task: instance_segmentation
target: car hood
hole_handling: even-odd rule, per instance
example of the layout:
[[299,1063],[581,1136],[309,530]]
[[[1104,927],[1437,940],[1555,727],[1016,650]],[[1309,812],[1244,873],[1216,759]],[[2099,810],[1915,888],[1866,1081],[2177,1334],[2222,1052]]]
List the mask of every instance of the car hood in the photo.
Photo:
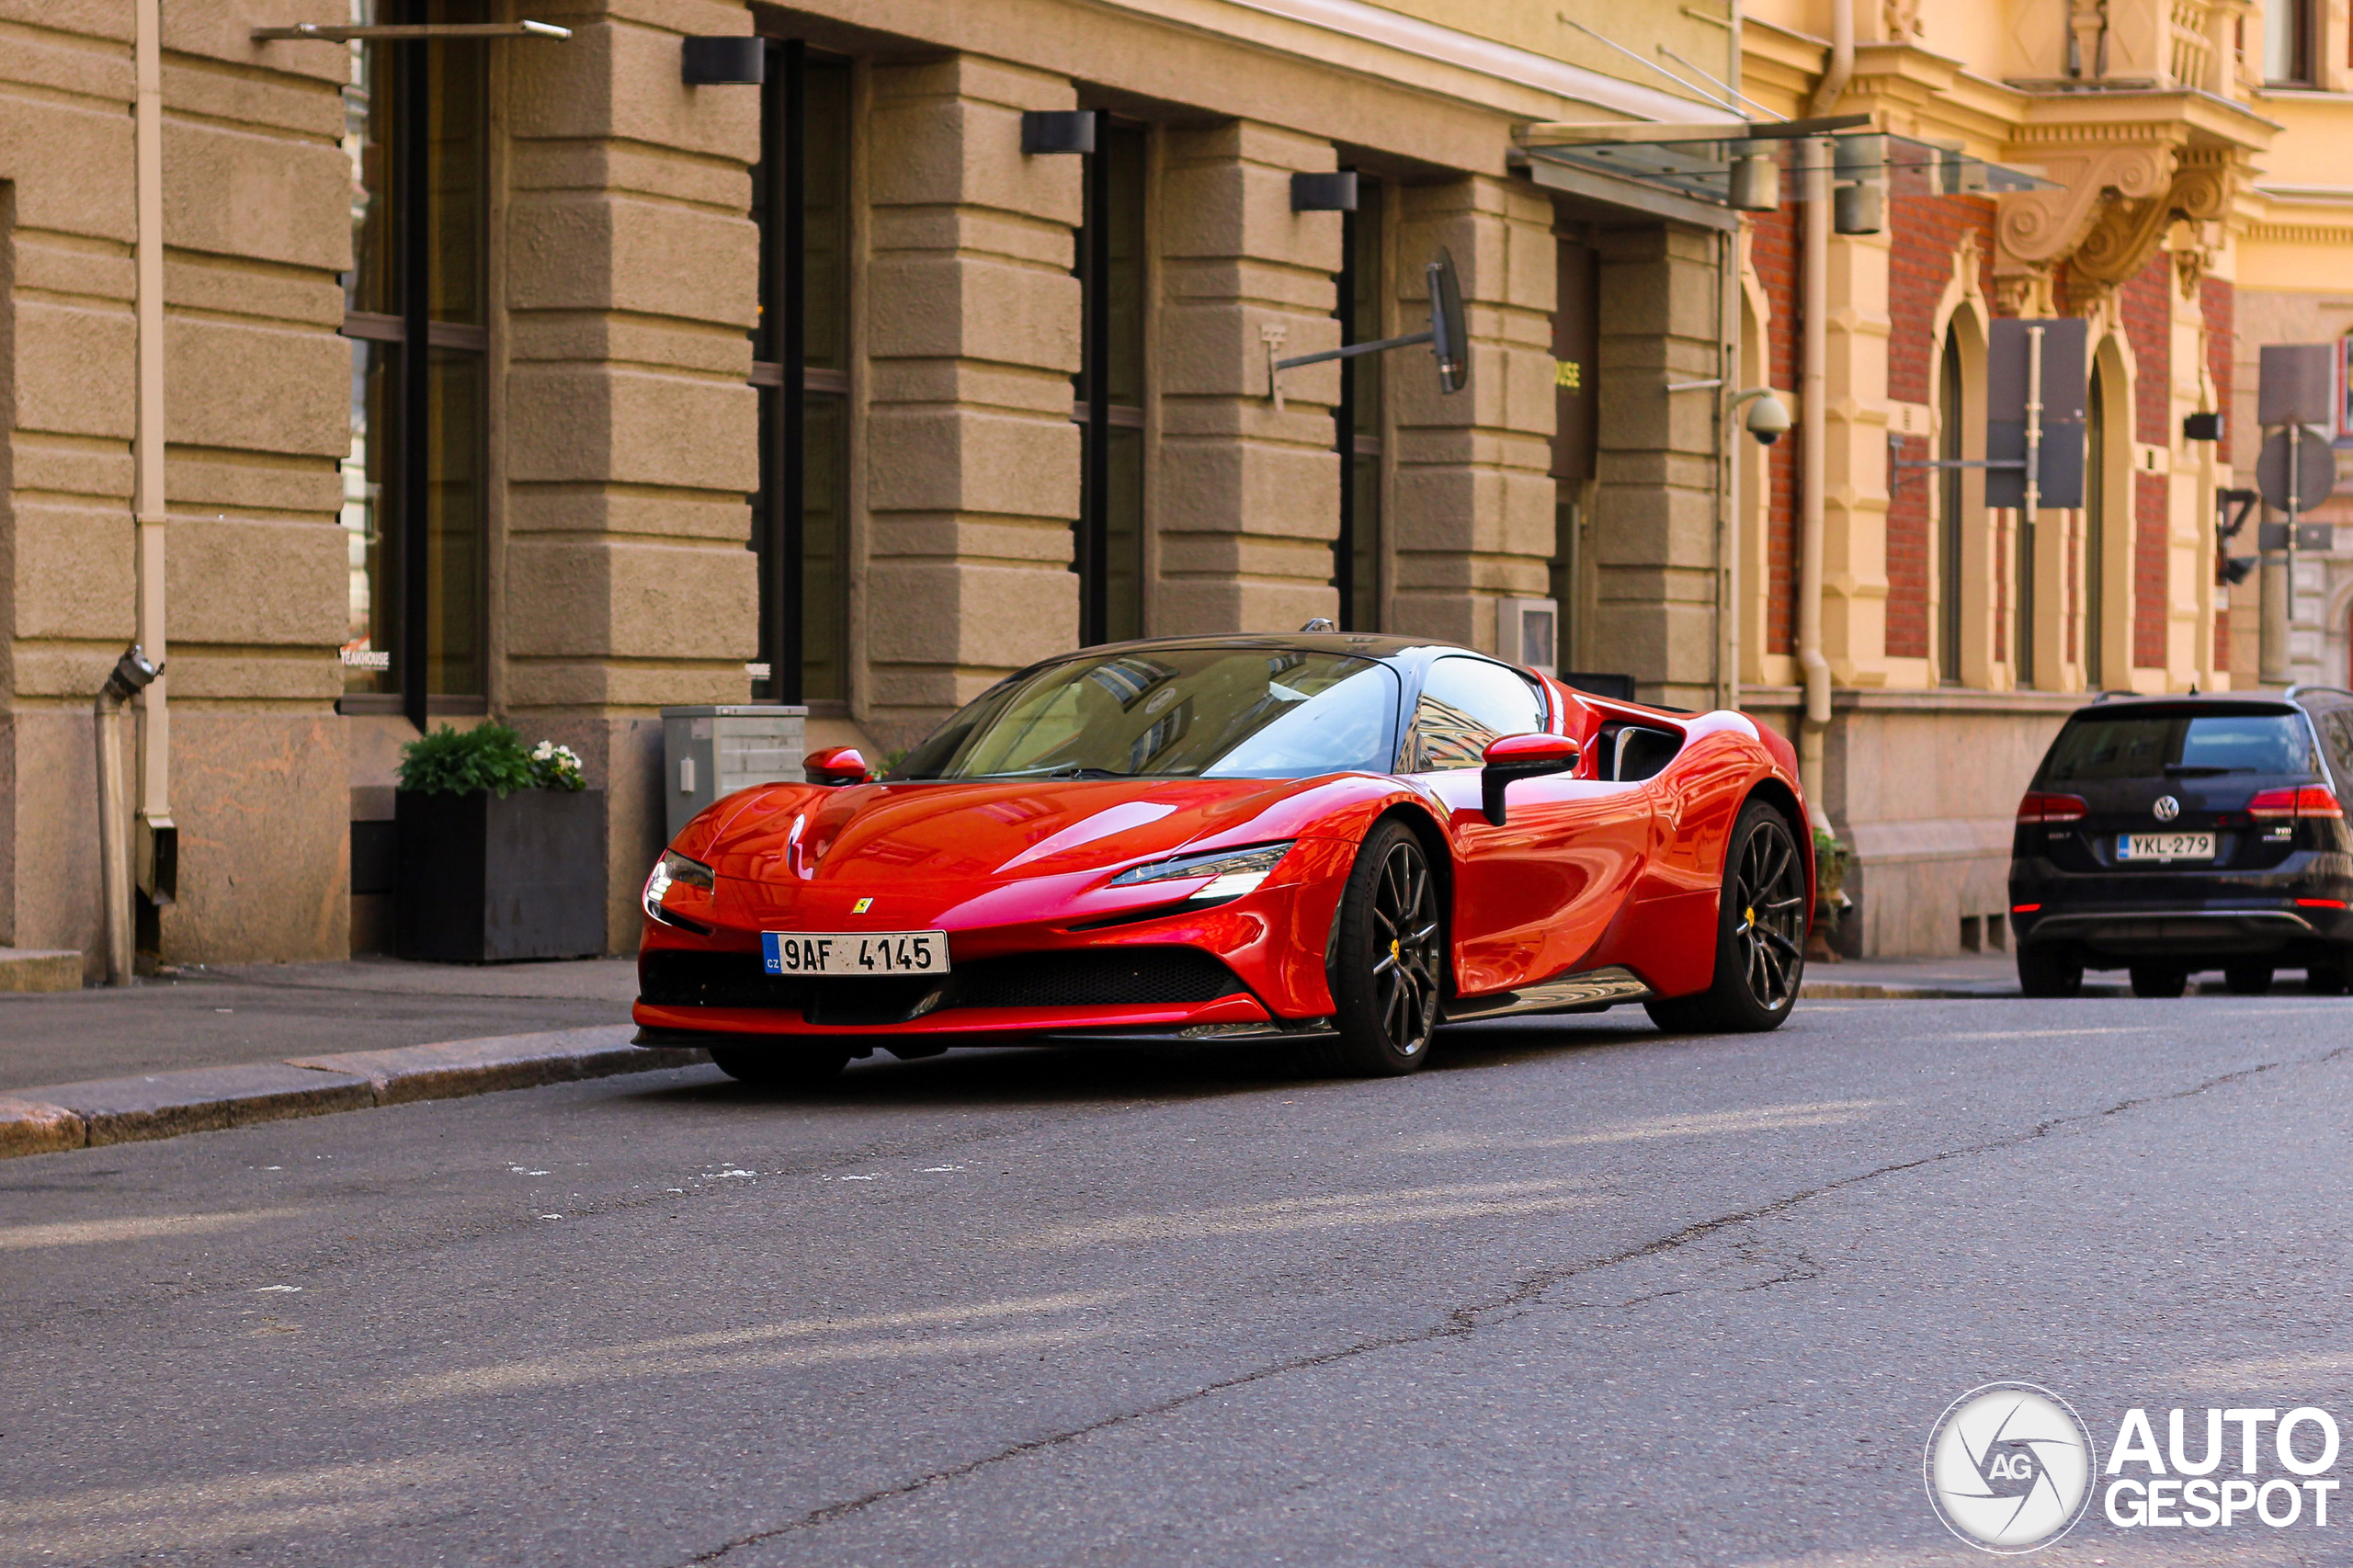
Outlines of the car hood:
[[1193,845],[1241,844],[1347,831],[1326,824],[1331,814],[1372,794],[1394,791],[1394,781],[1355,775],[1308,779],[1011,780],[962,783],[872,783],[845,787],[768,786],[732,797],[703,814],[678,840],[680,851],[708,862],[721,877],[766,881],[816,881],[854,875],[863,886],[892,882],[984,884],[1101,870],[1176,852]]

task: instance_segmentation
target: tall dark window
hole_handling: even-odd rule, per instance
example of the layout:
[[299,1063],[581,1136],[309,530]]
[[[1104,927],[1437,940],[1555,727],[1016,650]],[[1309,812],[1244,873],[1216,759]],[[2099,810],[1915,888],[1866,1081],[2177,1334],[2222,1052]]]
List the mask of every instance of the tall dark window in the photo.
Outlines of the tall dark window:
[[1074,381],[1074,417],[1082,426],[1081,513],[1075,530],[1074,565],[1080,585],[1080,643],[1084,645],[1136,638],[1142,633],[1143,562],[1143,417],[1146,131],[1097,111],[1096,152],[1085,157],[1085,205],[1074,270],[1082,284],[1082,370]]
[[[349,622],[344,654],[347,698],[399,696],[401,708],[422,728],[428,697],[480,698],[485,691],[483,646],[486,167],[486,51],[480,39],[354,41],[346,102],[346,147],[351,159],[354,269],[346,276],[346,335],[353,341],[352,443],[346,463],[342,521],[349,539]],[[382,24],[481,21],[480,6],[449,0],[386,1],[369,20]]]
[[1598,429],[1599,255],[1584,225],[1555,228],[1556,304],[1552,326],[1556,422],[1551,473],[1554,483],[1554,542],[1548,573],[1550,593],[1558,607],[1562,632],[1554,641],[1558,666],[1568,667],[1579,644],[1576,623],[1583,599],[1579,587],[1585,514],[1597,471]]
[[[1949,467],[1937,471],[1939,494],[1938,552],[1939,590],[1938,654],[1939,678],[1945,684],[1960,683],[1962,618],[1964,470]],[[1956,463],[1964,458],[1966,411],[1964,375],[1958,328],[1948,326],[1939,377],[1938,459]]]
[[[1382,533],[1381,497],[1382,367],[1380,354],[1369,354],[1340,360],[1340,402],[1335,415],[1341,485],[1338,536],[1335,545],[1335,575],[1341,629],[1347,631],[1378,631],[1381,622]],[[1385,297],[1383,187],[1378,180],[1359,175],[1357,209],[1343,213],[1343,267],[1337,281],[1337,316],[1342,324],[1343,346],[1380,339],[1384,334],[1382,302]]]
[[2096,369],[2089,381],[2086,424],[2087,438],[2084,496],[2084,575],[2083,657],[2086,685],[2092,690],[2103,689],[2107,677],[2104,666],[2105,545],[2108,504],[2107,462],[2108,426],[2103,385],[2106,378]]
[[2316,8],[2311,0],[2264,0],[2264,76],[2268,82],[2283,85],[2313,85]]
[[2031,687],[2035,682],[2034,631],[2037,608],[2036,554],[2036,513],[2020,507],[2015,542],[2017,594],[2015,622],[2014,685],[2019,688]]
[[754,695],[773,700],[834,703],[847,699],[847,509],[846,494],[849,332],[849,171],[851,86],[848,62],[812,54],[799,40],[770,40],[763,98],[762,159],[754,178],[754,215],[760,237],[760,321],[756,332],[754,381],[760,389],[760,480],[752,544],[760,561],[759,658],[768,673],[753,683]]

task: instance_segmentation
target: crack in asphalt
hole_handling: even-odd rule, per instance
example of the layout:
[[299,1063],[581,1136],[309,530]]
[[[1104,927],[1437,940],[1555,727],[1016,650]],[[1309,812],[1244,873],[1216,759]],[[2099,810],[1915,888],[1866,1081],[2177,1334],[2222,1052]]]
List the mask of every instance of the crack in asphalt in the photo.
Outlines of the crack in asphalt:
[[[2169,1093],[2134,1096],[2097,1110],[2048,1119],[2013,1135],[1888,1164],[1816,1185],[1741,1210],[1692,1222],[1669,1233],[1595,1260],[1537,1271],[1488,1302],[1449,1309],[1444,1320],[1427,1328],[1380,1336],[1271,1364],[1191,1389],[1154,1403],[1127,1410],[813,1509],[775,1527],[730,1540],[681,1561],[677,1568],[716,1563],[740,1551],[817,1528],[1027,1456],[1064,1447],[1097,1433],[1165,1415],[1219,1394],[1283,1376],[1344,1362],[1369,1354],[1461,1338],[1522,1317],[1557,1285],[1680,1249],[1728,1229],[1782,1213],[1824,1197],[1893,1176],[2019,1147],[2058,1133],[2078,1131],[2135,1110],[2196,1097],[2288,1066],[2325,1066],[2353,1052],[2348,1044],[2311,1058],[2265,1062],[2226,1073]],[[1785,1278],[1763,1285],[1796,1282]]]

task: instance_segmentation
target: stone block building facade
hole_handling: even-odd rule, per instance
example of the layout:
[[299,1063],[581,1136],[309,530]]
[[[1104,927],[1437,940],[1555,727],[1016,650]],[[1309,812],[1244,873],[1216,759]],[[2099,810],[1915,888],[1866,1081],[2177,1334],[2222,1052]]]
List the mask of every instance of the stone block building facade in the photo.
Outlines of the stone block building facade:
[[[1075,644],[1142,634],[1295,628],[1313,617],[1495,646],[1510,601],[1578,597],[1586,648],[1659,698],[1699,705],[1723,688],[1714,595],[1727,468],[1716,402],[1656,397],[1665,378],[1722,376],[1729,216],[1597,182],[1539,183],[1515,139],[1531,122],[1687,119],[1714,111],[1548,12],[1449,1],[823,0],[790,8],[723,0],[0,0],[0,947],[99,949],[92,697],[135,638],[167,671],[134,711],[134,826],[177,831],[176,888],[142,878],[141,945],[166,964],[325,958],[382,947],[390,923],[369,849],[381,845],[400,747],[424,725],[499,720],[575,748],[608,802],[608,946],[634,947],[636,890],[663,835],[662,706],[752,700],[805,704],[813,737],[896,752],[1008,671]],[[1425,325],[1427,265],[1443,248],[1460,276],[1472,342],[1470,385],[1443,395],[1425,349],[1269,374],[1270,361]],[[1723,29],[1665,6],[1611,25],[1616,42],[1729,64]],[[1586,356],[1564,384],[1557,296],[1573,250]],[[1312,176],[1354,173],[1352,205]]]
[[[1743,706],[1799,739],[1823,824],[1854,849],[1852,951],[1935,953],[2001,944],[2010,812],[2051,733],[2088,691],[2242,687],[2254,682],[2253,586],[2222,580],[2213,496],[2252,468],[2254,357],[2265,341],[2353,341],[2335,273],[2353,237],[2353,189],[2332,182],[2345,19],[2313,0],[2120,0],[2102,7],[1787,0],[1592,9],[1471,0],[0,0],[0,947],[98,949],[93,695],[134,638],[167,667],[135,710],[133,829],[176,829],[176,887],[142,863],[141,945],[165,963],[340,957],[387,938],[381,858],[399,748],[423,725],[500,720],[578,750],[608,807],[608,946],[634,946],[634,895],[665,821],[662,707],[746,701],[805,705],[813,739],[894,754],[1008,671],[1071,646],[1142,635],[1293,629],[1314,616],[1517,653],[1528,609],[1557,611],[1556,667],[1676,707]],[[1830,117],[2043,177],[2032,191],[1895,188],[1882,222],[1838,233],[1793,169],[1777,210],[1543,153],[1546,147],[1737,128],[1731,93],[1755,119]],[[1984,495],[1984,460],[1988,331],[2018,316],[2083,318],[2092,343],[2092,494],[2027,521]],[[1419,348],[1272,374],[1274,360],[1420,330],[1441,252],[1461,278],[1472,347],[1469,386],[1446,395]],[[2295,652],[2302,678],[2347,680],[2353,551],[2306,558]],[[1741,437],[1741,394],[1771,390],[1798,426],[1769,449]],[[2191,438],[2187,415],[2227,414],[2222,442]]]

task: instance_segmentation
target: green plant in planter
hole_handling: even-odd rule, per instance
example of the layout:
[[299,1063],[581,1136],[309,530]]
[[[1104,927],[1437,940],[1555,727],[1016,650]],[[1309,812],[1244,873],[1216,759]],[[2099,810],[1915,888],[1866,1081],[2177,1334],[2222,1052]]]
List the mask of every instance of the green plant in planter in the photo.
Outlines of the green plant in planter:
[[511,727],[487,721],[464,733],[446,724],[404,746],[397,779],[402,790],[419,793],[467,795],[484,790],[503,799],[514,790],[535,789],[579,790],[586,787],[579,758],[569,749],[543,741],[536,750],[528,750]]
[[1842,892],[1845,876],[1851,861],[1851,850],[1828,831],[1816,827],[1813,836],[1815,859],[1818,902],[1836,907]]

